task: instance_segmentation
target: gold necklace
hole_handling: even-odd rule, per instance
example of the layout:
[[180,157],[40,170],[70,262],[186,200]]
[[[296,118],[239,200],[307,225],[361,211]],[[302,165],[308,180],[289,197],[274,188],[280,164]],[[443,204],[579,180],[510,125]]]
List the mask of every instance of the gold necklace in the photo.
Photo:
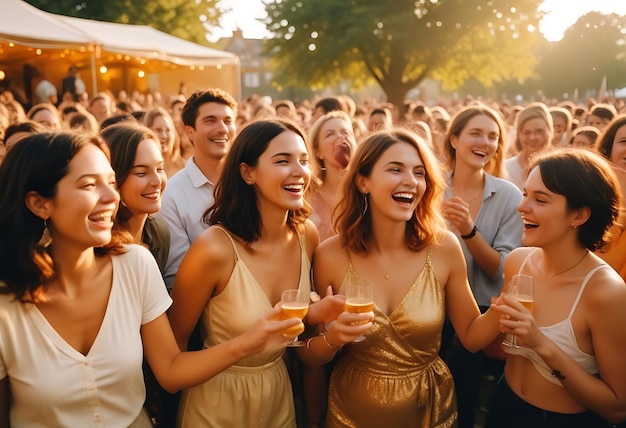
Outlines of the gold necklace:
[[546,282],[557,276],[565,273],[573,269],[580,264],[587,255],[589,252],[589,250],[585,250],[585,252],[583,255],[576,263],[564,270],[554,274],[544,280],[544,282]]

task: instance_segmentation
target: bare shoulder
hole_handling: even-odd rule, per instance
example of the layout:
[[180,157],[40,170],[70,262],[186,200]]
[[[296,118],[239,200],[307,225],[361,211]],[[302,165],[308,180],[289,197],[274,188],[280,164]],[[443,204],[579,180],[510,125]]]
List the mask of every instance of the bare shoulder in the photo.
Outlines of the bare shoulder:
[[512,250],[506,257],[504,263],[504,269],[506,276],[512,275],[518,272],[520,267],[526,258],[531,254],[536,251],[541,251],[534,247],[519,247]]
[[319,235],[317,229],[312,221],[307,219],[303,225],[304,229],[304,235],[307,254],[310,260],[312,259],[314,251],[318,247],[319,243]]
[[626,284],[616,271],[600,261],[604,267],[595,271],[588,281],[585,291],[585,298],[592,309],[596,310],[600,313],[609,307],[614,307],[618,310],[623,311],[626,306]]
[[316,277],[322,275],[328,278],[329,282],[335,284],[339,284],[348,267],[348,263],[346,255],[346,250],[342,247],[338,235],[327,239],[316,248],[313,259],[313,265]]
[[340,240],[338,235],[328,238],[318,245],[315,251],[315,257],[318,258],[319,257],[332,259],[334,256],[335,258],[340,254],[345,254],[346,250],[342,248]]
[[432,245],[432,256],[433,260],[442,262],[447,264],[446,260],[452,256],[455,259],[450,262],[456,262],[456,257],[460,254],[462,258],[462,250],[459,242],[456,236],[452,232],[445,230],[437,237],[438,245]]
[[228,265],[228,261],[233,262],[235,258],[233,245],[225,230],[220,227],[211,226],[200,234],[192,244],[182,263],[187,259],[191,259],[195,262],[205,263],[207,267]]

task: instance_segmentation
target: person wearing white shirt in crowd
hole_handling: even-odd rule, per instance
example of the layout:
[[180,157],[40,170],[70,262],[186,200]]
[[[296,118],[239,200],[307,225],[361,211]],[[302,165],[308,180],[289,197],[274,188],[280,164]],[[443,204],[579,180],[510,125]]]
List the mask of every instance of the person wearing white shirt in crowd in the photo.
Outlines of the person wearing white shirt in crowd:
[[223,160],[229,149],[236,132],[235,122],[237,105],[231,95],[220,89],[212,89],[197,91],[188,98],[182,112],[182,118],[186,134],[194,147],[194,156],[188,160],[185,167],[169,179],[167,188],[163,196],[161,209],[157,217],[165,221],[170,231],[170,251],[164,274],[164,278],[169,291],[172,287],[179,265],[191,244],[208,225],[202,222],[203,213],[215,202],[213,192],[221,171]]
[[33,134],[14,146],[0,168],[0,338],[0,427],[116,427],[151,428],[152,424],[143,409],[146,393],[141,372],[144,355],[160,384],[170,392],[204,383],[231,365],[255,353],[280,351],[291,338],[282,333],[291,326],[304,327],[298,318],[273,322],[281,310],[277,307],[266,311],[253,326],[231,340],[198,352],[180,352],[165,313],[171,303],[154,258],[145,247],[128,243],[133,239],[123,230],[111,230],[120,199],[105,143],[100,138],[73,131]]
[[552,117],[546,105],[538,102],[527,105],[518,115],[516,121],[516,137],[514,145],[518,153],[505,161],[505,167],[507,174],[507,179],[512,182],[521,190],[527,177],[527,173],[526,169],[532,156],[550,147],[554,132]]
[[35,87],[33,96],[35,104],[40,103],[50,103],[56,105],[58,98],[57,88],[50,81],[46,80],[40,71],[36,69],[33,69],[33,74],[32,74],[35,83]]

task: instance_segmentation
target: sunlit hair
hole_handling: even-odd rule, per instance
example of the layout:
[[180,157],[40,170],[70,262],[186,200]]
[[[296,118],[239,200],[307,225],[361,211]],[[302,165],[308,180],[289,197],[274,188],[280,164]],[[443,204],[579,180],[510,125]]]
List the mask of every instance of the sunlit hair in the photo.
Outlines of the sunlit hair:
[[626,125],[626,114],[615,117],[607,126],[597,139],[595,145],[596,150],[606,158],[610,159],[613,147],[616,134],[618,130],[622,127]]
[[70,129],[80,129],[89,132],[97,134],[100,128],[95,118],[91,113],[85,112],[83,113],[77,112],[70,117],[69,124]]
[[[593,126],[581,126],[573,130],[569,141],[569,145],[572,146],[575,138],[580,134],[590,142],[584,147],[590,148],[594,148],[600,134],[600,130]],[[626,122],[623,123],[626,124]]]
[[536,119],[537,118],[542,120],[546,123],[549,133],[548,142],[551,142],[553,135],[553,122],[552,117],[546,105],[540,102],[532,103],[523,108],[516,117],[515,126],[516,131],[515,148],[518,152],[522,150],[522,145],[520,139],[522,133],[522,129],[526,122],[532,119]]
[[573,122],[573,117],[569,110],[563,107],[554,106],[549,108],[550,113],[553,118],[553,123],[555,117],[562,118],[565,122],[565,133],[571,130]]
[[33,134],[38,133],[49,132],[49,130],[43,125],[37,122],[30,120],[25,120],[25,121],[12,124],[6,129],[5,134],[5,144],[7,147],[7,151],[16,141],[11,145],[7,144],[12,136],[19,133],[24,133]]
[[[116,176],[116,181],[118,189],[122,187],[129,176],[135,164],[135,160],[138,148],[141,142],[151,139],[160,151],[160,144],[157,136],[148,128],[132,122],[123,122],[108,127],[101,131],[101,136],[108,146],[110,151],[111,164]],[[115,218],[114,229],[128,230],[128,221],[133,215],[122,200],[120,204]]]
[[[26,114],[22,105],[17,100],[11,100],[6,103],[7,108],[9,112],[9,116],[13,124],[14,123],[22,122],[26,120]],[[14,116],[12,119],[10,116]]]
[[461,110],[455,115],[449,125],[448,131],[444,138],[444,146],[446,157],[446,162],[450,171],[453,171],[456,163],[456,149],[452,146],[451,139],[452,136],[459,138],[461,134],[471,119],[478,116],[486,116],[494,121],[498,128],[498,136],[496,152],[493,157],[484,167],[484,171],[496,177],[505,177],[504,165],[506,148],[505,147],[506,138],[504,125],[500,116],[496,111],[489,107],[484,105],[472,105]]
[[[240,167],[242,163],[252,167],[256,167],[260,157],[267,149],[271,141],[282,133],[290,131],[296,133],[306,142],[304,131],[296,124],[288,119],[278,118],[270,118],[253,122],[244,127],[237,135],[225,159],[221,176],[215,188],[215,203],[203,214],[203,221],[210,225],[220,224],[249,244],[259,239],[261,235],[262,221],[258,206],[258,199],[255,187],[244,182],[240,172]],[[303,208],[296,210],[289,210],[287,218],[287,225],[295,232],[311,213],[310,207],[305,199]]]
[[27,114],[27,119],[34,121],[34,116],[38,113],[44,110],[50,111],[57,120],[56,125],[56,130],[61,128],[62,119],[59,111],[53,104],[49,103],[40,103],[35,105],[30,108]]
[[347,123],[347,127],[352,133],[352,122],[348,114],[340,110],[334,110],[318,118],[309,131],[309,139],[308,140],[309,152],[313,160],[311,167],[313,175],[316,179],[322,182],[325,180],[325,165],[323,160],[318,157],[319,147],[321,138],[320,133],[321,129],[325,123],[332,119],[340,119]]
[[615,107],[611,104],[605,103],[599,103],[592,106],[589,112],[588,116],[596,116],[605,120],[610,121],[614,119],[617,115],[617,111]]
[[[101,139],[84,133],[61,131],[54,133],[42,133],[29,136],[23,139],[8,152],[4,162],[0,166],[0,293],[13,295],[19,300],[34,300],[44,286],[56,277],[54,262],[49,251],[38,243],[44,230],[44,221],[33,213],[26,205],[26,196],[31,190],[46,198],[55,198],[59,181],[68,174],[70,162],[79,151],[86,146],[92,144],[99,148],[109,158],[108,149]],[[113,233],[111,242],[102,247],[94,248],[96,255],[118,254],[124,251],[123,243],[131,242],[130,235]]]
[[441,214],[441,208],[445,186],[445,181],[438,161],[426,143],[411,131],[400,128],[375,132],[360,143],[349,165],[343,184],[340,189],[339,202],[335,212],[334,226],[339,235],[343,247],[356,253],[367,253],[373,240],[372,229],[371,209],[366,209],[365,200],[368,196],[361,193],[357,185],[358,176],[370,177],[375,164],[388,149],[395,144],[409,144],[416,149],[424,165],[426,186],[425,192],[419,202],[411,219],[406,222],[405,239],[408,247],[413,251],[417,251],[431,244],[437,244],[442,230],[447,229]]
[[162,107],[156,107],[145,112],[142,121],[143,125],[152,130],[154,130],[154,123],[159,117],[163,117],[165,122],[168,122],[170,126],[170,140],[168,141],[169,151],[163,155],[169,159],[176,160],[182,157],[180,137],[177,131],[170,113]]
[[183,125],[190,126],[195,129],[198,112],[201,105],[208,103],[216,103],[225,105],[231,108],[233,112],[233,119],[237,117],[237,104],[234,98],[227,92],[218,88],[211,88],[206,90],[194,92],[186,101],[181,114]]
[[609,228],[617,221],[620,212],[621,192],[618,180],[609,162],[601,156],[589,150],[577,148],[563,148],[548,152],[543,152],[532,159],[529,166],[531,170],[538,166],[544,185],[552,192],[566,197],[568,211],[573,211],[587,206],[590,211],[590,217],[586,222],[578,227],[578,239],[582,246],[590,250],[595,251],[604,245],[609,237]]

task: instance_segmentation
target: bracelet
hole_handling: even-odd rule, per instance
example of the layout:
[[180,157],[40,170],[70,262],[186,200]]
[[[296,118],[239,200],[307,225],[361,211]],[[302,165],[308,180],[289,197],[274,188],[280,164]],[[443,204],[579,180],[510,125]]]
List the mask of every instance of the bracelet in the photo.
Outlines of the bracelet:
[[336,350],[341,348],[342,347],[341,345],[339,346],[332,345],[328,340],[326,334],[328,332],[323,332],[319,335],[322,336],[327,346],[332,349]]
[[461,235],[461,238],[464,240],[470,239],[474,237],[478,231],[476,225],[474,225],[472,231],[469,233],[465,235]]

